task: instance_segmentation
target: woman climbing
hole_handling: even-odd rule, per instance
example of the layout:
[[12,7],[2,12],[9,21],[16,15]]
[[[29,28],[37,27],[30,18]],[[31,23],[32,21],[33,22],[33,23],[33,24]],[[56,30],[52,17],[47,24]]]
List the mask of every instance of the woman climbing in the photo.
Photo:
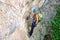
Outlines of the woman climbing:
[[32,19],[31,31],[29,33],[30,37],[32,35],[34,28],[34,26],[35,28],[38,22],[38,8],[34,8],[33,11],[34,15],[32,17],[33,21]]
[[31,19],[32,17],[32,22],[31,29],[29,33],[29,36],[31,36],[33,32],[34,29],[40,20],[41,20],[42,16],[38,11],[38,8],[34,8],[33,11],[34,15],[33,16],[29,16],[27,19],[30,17]]

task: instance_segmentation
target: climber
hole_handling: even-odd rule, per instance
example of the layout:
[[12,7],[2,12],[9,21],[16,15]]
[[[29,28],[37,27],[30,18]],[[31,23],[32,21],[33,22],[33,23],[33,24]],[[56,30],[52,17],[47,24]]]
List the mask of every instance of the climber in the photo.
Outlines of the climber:
[[29,32],[29,36],[31,36],[33,32],[34,29],[38,23],[39,22],[40,22],[42,18],[42,14],[38,12],[38,8],[34,8],[33,11],[34,15],[32,16],[28,16],[27,19],[28,21],[29,17],[33,19],[32,20],[31,31]]
[[30,18],[34,19],[32,20],[31,31],[29,33],[30,37],[32,35],[34,28],[34,26],[35,28],[38,23],[38,8],[34,8],[33,11],[34,15]]

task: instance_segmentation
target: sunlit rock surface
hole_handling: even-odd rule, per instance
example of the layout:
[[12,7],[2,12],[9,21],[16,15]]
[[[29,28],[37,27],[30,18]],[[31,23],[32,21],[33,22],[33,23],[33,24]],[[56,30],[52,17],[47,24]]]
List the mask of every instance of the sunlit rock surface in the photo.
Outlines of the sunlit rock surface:
[[[31,3],[31,1],[33,5],[32,4],[31,7],[27,5],[31,5],[30,4],[27,4],[26,6],[26,2],[25,1],[27,0],[0,0],[0,40],[29,40],[28,36],[27,35],[28,33],[26,27],[27,29],[27,25],[26,25],[24,17],[26,17],[26,15],[24,16],[25,13],[28,13],[28,15],[30,10],[29,9],[31,8],[32,10],[33,6],[37,7],[36,6],[38,3],[39,4],[37,0],[37,3],[37,4],[36,4],[35,5],[36,0],[33,1],[33,3],[32,0],[28,2]],[[42,5],[43,3],[45,1],[42,1]],[[26,8],[27,8],[27,9],[26,10]]]
[[[0,40],[29,40],[29,39],[27,35],[27,31],[25,21],[25,19],[23,19],[23,15],[22,11],[24,6],[24,0],[21,1],[17,0],[0,0]],[[23,8],[22,6],[23,4]],[[21,3],[21,4],[20,5],[20,3]]]

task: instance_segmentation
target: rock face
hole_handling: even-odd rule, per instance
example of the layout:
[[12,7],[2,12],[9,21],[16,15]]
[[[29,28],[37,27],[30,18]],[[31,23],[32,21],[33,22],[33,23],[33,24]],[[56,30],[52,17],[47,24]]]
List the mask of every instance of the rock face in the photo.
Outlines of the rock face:
[[[44,36],[44,35],[49,34],[50,34],[51,30],[51,26],[50,21],[56,14],[56,10],[60,4],[60,0],[45,0],[45,2],[41,8],[40,10],[43,15],[43,19],[41,23],[42,23],[42,29],[43,31],[41,36],[41,40],[43,40]],[[45,28],[45,29],[44,30],[44,28]],[[43,34],[43,32],[44,32],[44,33]],[[43,35],[43,36],[42,37],[42,35]]]
[[[31,1],[29,1],[30,4],[27,5],[25,5],[26,3],[25,3],[25,0],[0,0],[0,40],[29,40],[28,36],[27,36],[27,29],[26,28],[27,28],[27,25],[26,26],[25,19],[24,19],[26,17],[26,15],[24,15],[28,13],[28,15],[31,10],[30,9],[33,8],[34,5],[35,7],[40,7],[40,6],[37,6],[37,4],[41,3],[41,4],[43,4],[44,0],[43,1],[40,0],[40,1],[39,0],[38,1],[37,0],[34,0],[33,3],[32,0]],[[37,1],[37,4],[34,3]],[[31,4],[33,4],[32,6]],[[30,7],[29,5],[31,5]],[[41,2],[40,1],[41,1]],[[32,3],[31,2],[32,2]],[[39,3],[38,2],[39,2]],[[32,13],[32,12],[31,13]]]
[[[22,11],[24,6],[25,6],[23,5],[24,3],[22,4],[22,2],[24,2],[23,0],[22,1],[18,1],[18,0],[0,0],[0,40],[29,40],[28,36],[27,36],[27,29],[26,29],[25,19],[23,18],[23,12]],[[20,4],[18,4],[20,2],[21,3],[21,7]],[[22,7],[23,6],[23,7]]]
[[[45,35],[52,33],[51,32],[51,28],[50,19],[52,19],[56,14],[56,7],[57,9],[60,4],[60,0],[45,0],[45,1],[42,7],[40,7],[40,10],[43,15],[43,18],[41,22],[40,21],[40,26],[38,23],[39,27],[36,27],[34,30],[34,32],[30,39],[33,40],[43,40]],[[38,31],[39,30],[41,31]],[[37,32],[36,33],[36,31],[37,31]],[[39,34],[39,32],[40,32],[40,33]]]
[[[58,6],[59,4],[60,6],[60,0],[0,0],[0,40],[43,40],[45,35],[48,33],[49,33],[50,29],[50,19],[54,17],[56,13],[56,9]],[[26,23],[28,23],[24,21],[27,21],[25,19],[30,13],[33,14],[32,10],[33,10],[34,7],[38,7],[43,15],[43,18],[41,22],[36,26],[38,27],[35,27],[33,34],[30,38],[27,36],[28,32],[27,27],[28,27]],[[31,22],[31,18],[29,21]],[[31,23],[30,22],[30,24],[31,24]],[[29,24],[29,26],[30,26],[30,25]]]

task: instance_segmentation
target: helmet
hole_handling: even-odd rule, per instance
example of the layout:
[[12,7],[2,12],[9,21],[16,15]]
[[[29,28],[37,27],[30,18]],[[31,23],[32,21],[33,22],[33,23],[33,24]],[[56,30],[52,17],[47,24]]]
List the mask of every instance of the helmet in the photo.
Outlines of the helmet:
[[34,8],[33,11],[34,13],[38,11],[38,8]]

